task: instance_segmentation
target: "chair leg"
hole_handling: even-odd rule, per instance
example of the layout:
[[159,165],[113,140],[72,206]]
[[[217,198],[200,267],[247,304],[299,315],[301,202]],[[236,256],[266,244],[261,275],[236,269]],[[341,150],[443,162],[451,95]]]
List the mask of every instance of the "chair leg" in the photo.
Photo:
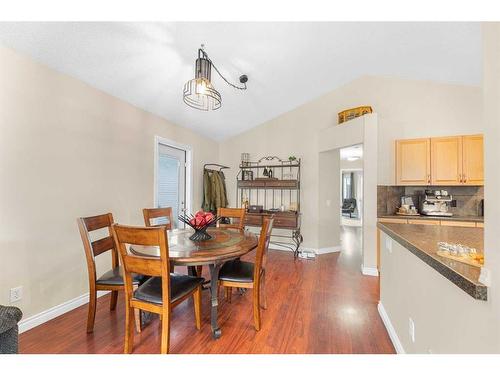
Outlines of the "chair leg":
[[161,349],[160,353],[163,354],[168,354],[169,352],[170,334],[170,315],[167,309],[167,312],[162,314],[161,313],[162,318],[161,323]]
[[260,309],[260,288],[259,284],[254,285],[253,294],[253,306],[254,320],[255,330],[259,332],[261,324]]
[[193,302],[194,306],[195,320],[196,327],[199,331],[201,328],[201,298],[202,290],[200,285],[193,294]]
[[114,311],[116,308],[118,295],[118,291],[111,291],[110,306],[110,311]]
[[95,319],[96,309],[97,292],[94,285],[90,287],[89,298],[88,314],[87,325],[87,333],[91,333],[93,332]]
[[140,309],[134,309],[134,314],[135,326],[137,333],[141,333],[142,329],[142,314]]
[[203,266],[199,265],[201,266],[196,266],[196,273],[197,277],[201,277],[203,269]]
[[263,309],[267,309],[267,301],[266,286],[265,277],[265,273],[263,273],[261,279],[261,291],[262,307]]
[[129,306],[129,302],[127,301],[126,300],[127,305],[126,309],[125,324],[125,335],[124,354],[128,354],[132,353],[133,348],[134,336],[134,311],[135,309]]
[[228,286],[224,287],[225,291],[225,297],[228,302],[231,303],[232,291],[232,287],[226,287]]

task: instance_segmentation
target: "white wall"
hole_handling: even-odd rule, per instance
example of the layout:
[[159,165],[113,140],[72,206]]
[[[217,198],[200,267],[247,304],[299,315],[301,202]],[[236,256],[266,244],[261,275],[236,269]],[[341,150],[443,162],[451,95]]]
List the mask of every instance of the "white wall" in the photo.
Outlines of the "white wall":
[[[0,304],[9,304],[9,288],[19,286],[24,286],[24,296],[18,305],[28,317],[88,292],[88,283],[85,258],[76,223],[76,217],[111,212],[119,223],[143,225],[142,208],[153,205],[153,186],[154,174],[153,157],[154,136],[158,135],[193,147],[194,207],[201,207],[202,167],[204,162],[218,161],[218,144],[88,86],[82,82],[51,70],[8,49],[0,47],[0,189]],[[98,265],[101,272],[110,266],[103,259]]]

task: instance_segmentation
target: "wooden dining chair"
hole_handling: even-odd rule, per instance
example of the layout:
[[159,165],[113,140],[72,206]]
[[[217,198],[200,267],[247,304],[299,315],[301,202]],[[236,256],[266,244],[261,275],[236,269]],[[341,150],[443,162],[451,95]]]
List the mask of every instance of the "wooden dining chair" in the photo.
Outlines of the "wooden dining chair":
[[[174,229],[174,225],[173,212],[171,207],[165,207],[163,208],[147,208],[143,209],[144,220],[146,227],[162,226],[166,226],[166,229],[169,230]],[[152,220],[159,218],[166,218],[168,222],[165,224],[159,224],[153,225]]]
[[267,309],[267,303],[265,289],[265,280],[266,276],[265,269],[270,238],[273,226],[274,217],[269,218],[264,218],[256,253],[255,263],[247,262],[237,259],[225,263],[222,267],[219,273],[219,286],[225,287],[226,297],[230,302],[232,287],[238,288],[253,289],[253,308],[254,322],[256,331],[260,331],[261,323],[260,309],[262,297],[262,308]]
[[[87,323],[87,333],[93,333],[96,311],[97,291],[111,291],[110,310],[115,310],[117,302],[118,292],[124,289],[123,270],[119,263],[119,258],[117,248],[112,235],[111,227],[114,223],[112,214],[109,213],[95,216],[78,218],[77,221],[86,256],[89,281],[89,303]],[[112,269],[106,272],[97,279],[96,272],[95,258],[100,255],[111,250],[111,261]],[[108,236],[92,241],[90,233],[99,230],[104,230]],[[133,287],[136,288],[142,280],[144,276],[133,274]],[[136,326],[139,333],[141,328],[140,312],[137,310],[135,314],[136,318]]]
[[[161,315],[161,353],[166,355],[169,351],[171,309],[191,296],[193,297],[196,329],[201,329],[201,297],[203,278],[170,273],[169,256],[167,234],[165,226],[149,228],[125,226],[114,224],[112,230],[124,267],[126,311],[125,322],[125,334],[124,353],[132,353],[134,336],[133,321],[134,309],[139,309]],[[127,249],[127,245],[158,246],[160,250],[160,258],[154,258],[135,255]],[[134,291],[132,273],[140,273],[151,277]]]
[[217,208],[217,216],[231,220],[229,224],[222,223],[218,220],[217,227],[224,228],[229,228],[243,230],[245,226],[245,222],[246,210],[243,208]]

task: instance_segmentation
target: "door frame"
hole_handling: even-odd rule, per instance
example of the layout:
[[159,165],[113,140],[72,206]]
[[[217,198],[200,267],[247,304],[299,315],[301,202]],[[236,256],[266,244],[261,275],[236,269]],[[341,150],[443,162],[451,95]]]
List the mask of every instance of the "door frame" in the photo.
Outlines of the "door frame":
[[158,161],[158,149],[160,144],[185,151],[186,155],[185,176],[185,208],[187,213],[192,213],[193,192],[192,183],[193,179],[192,160],[192,148],[190,145],[182,144],[160,136],[154,136],[154,177],[153,200],[153,204],[156,209],[157,205],[157,195]]

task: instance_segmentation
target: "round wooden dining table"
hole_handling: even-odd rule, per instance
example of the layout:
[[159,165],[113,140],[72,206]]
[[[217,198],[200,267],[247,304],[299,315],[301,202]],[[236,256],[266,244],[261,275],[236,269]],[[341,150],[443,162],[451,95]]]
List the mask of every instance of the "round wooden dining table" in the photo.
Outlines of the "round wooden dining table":
[[[169,250],[169,261],[175,266],[188,266],[188,271],[190,275],[196,275],[196,271],[195,266],[204,265],[208,265],[210,272],[211,312],[211,325],[213,338],[218,339],[221,335],[221,330],[217,323],[218,311],[218,283],[219,271],[224,262],[230,260],[238,258],[248,253],[257,247],[258,240],[256,235],[248,231],[242,231],[234,229],[216,228],[210,228],[206,231],[213,237],[210,240],[197,242],[188,239],[193,233],[193,229],[176,229],[167,231]],[[130,251],[136,255],[152,257],[160,257],[159,247],[155,246],[150,246],[130,245]]]

